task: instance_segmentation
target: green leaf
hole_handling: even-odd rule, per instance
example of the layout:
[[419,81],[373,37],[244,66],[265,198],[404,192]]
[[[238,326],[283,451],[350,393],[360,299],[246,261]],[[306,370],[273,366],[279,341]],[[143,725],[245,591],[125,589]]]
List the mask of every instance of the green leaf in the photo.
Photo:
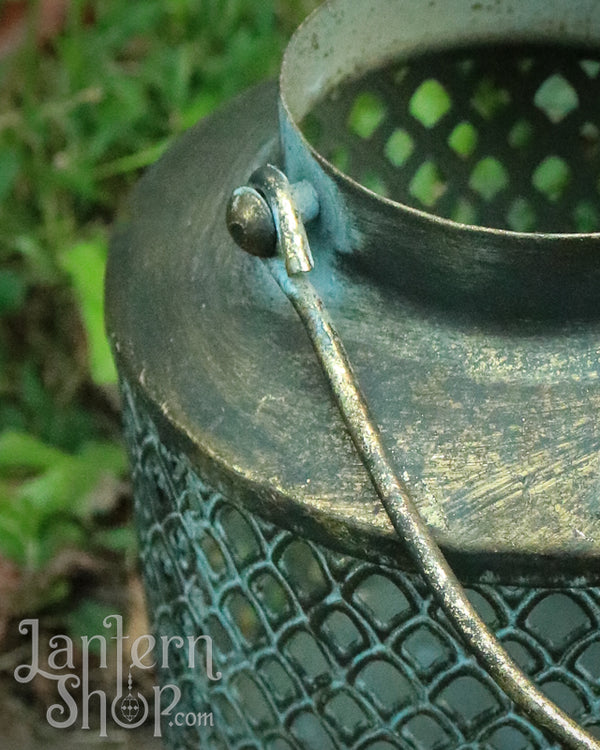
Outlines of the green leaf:
[[102,530],[94,534],[94,542],[100,546],[115,552],[123,552],[127,553],[134,552],[137,548],[137,543],[135,531],[132,526],[123,526],[120,527]]
[[58,449],[46,444],[32,435],[13,431],[8,431],[0,435],[0,476],[10,473],[26,471],[26,472],[46,470],[65,460],[69,456]]
[[126,461],[122,447],[107,443],[95,443],[86,446],[79,455],[65,457],[38,476],[22,483],[19,496],[27,499],[35,510],[43,517],[59,512],[73,513],[77,518],[89,518],[95,509],[90,499],[93,492],[104,478],[119,476],[124,472]]
[[95,177],[98,179],[104,179],[118,175],[130,173],[147,166],[159,159],[173,141],[169,137],[140,151],[133,153],[110,162],[104,163],[98,166],[95,171]]
[[0,475],[11,476],[21,474],[27,477],[19,482],[13,480],[0,482],[0,553],[19,564],[34,570],[44,566],[64,547],[83,547],[88,536],[87,525],[95,511],[94,494],[100,492],[106,479],[114,484],[125,470],[126,459],[122,446],[109,443],[94,442],[86,444],[80,452],[74,455],[65,453],[43,443],[30,435],[11,432],[0,436]]
[[92,241],[79,243],[60,257],[61,268],[68,273],[78,301],[87,334],[91,374],[95,383],[104,385],[116,382],[117,376],[104,328],[104,273],[107,250],[106,241],[103,237]]
[[181,114],[181,129],[187,129],[193,125],[212,111],[220,103],[220,97],[214,92],[207,91],[200,94],[192,101],[186,107]]

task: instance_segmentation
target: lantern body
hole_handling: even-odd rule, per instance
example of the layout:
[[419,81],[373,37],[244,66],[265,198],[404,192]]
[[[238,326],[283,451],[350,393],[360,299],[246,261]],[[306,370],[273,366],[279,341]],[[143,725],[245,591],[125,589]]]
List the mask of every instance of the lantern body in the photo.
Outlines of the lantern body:
[[[600,738],[600,526],[598,468],[600,386],[598,304],[600,264],[595,185],[600,168],[594,110],[600,63],[581,21],[597,12],[592,3],[576,2],[557,21],[548,9],[543,32],[532,40],[526,14],[536,15],[536,2],[521,3],[523,18],[514,20],[508,2],[497,3],[499,17],[480,22],[477,9],[450,2],[444,12],[381,0],[375,31],[361,22],[361,4],[340,0],[301,30],[284,63],[280,97],[272,83],[254,89],[189,132],[142,180],[113,242],[107,278],[108,327],[121,377],[127,439],[133,470],[136,515],[149,609],[157,636],[199,638],[194,666],[174,647],[159,678],[182,689],[181,714],[213,717],[162,725],[171,748],[492,748],[558,748],[550,736],[521,716],[459,640],[389,524],[349,439],[303,330],[261,264],[237,249],[225,230],[227,197],[262,163],[279,163],[292,180],[309,180],[319,196],[320,216],[308,231],[316,263],[312,276],[336,323],[395,464],[480,614],[521,668],[567,713]],[[411,47],[395,66],[363,45],[327,48],[330,24],[342,34],[377,34],[401,9]],[[332,76],[316,94],[309,84],[333,54]],[[525,29],[517,47],[499,43],[519,23]],[[466,29],[453,47],[437,28]],[[367,74],[348,78],[355,56],[362,55]],[[418,49],[418,27],[432,39],[429,50]],[[307,44],[313,51],[304,70],[296,65]],[[218,679],[210,679],[208,639]],[[568,44],[552,49],[563,33]]]

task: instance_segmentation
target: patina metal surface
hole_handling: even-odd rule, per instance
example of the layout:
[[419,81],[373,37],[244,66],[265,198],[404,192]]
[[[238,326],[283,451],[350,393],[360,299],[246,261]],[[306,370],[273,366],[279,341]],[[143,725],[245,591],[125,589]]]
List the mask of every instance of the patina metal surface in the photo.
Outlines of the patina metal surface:
[[[421,576],[341,553],[252,513],[199,476],[192,443],[148,400],[142,388],[123,383],[127,443],[130,449],[143,571],[153,629],[157,636],[208,634],[213,640],[214,672],[222,672],[221,680],[208,680],[201,648],[198,668],[190,672],[185,659],[169,658],[169,672],[161,672],[164,683],[181,685],[183,697],[178,711],[214,713],[212,726],[164,727],[167,746],[176,750],[199,747],[214,750],[425,750],[482,750],[561,750],[552,737],[523,719],[457,636]],[[600,589],[531,587],[478,584],[467,587],[468,598],[525,673],[576,720],[600,738]]]
[[[143,179],[112,248],[107,281],[109,330],[121,369],[149,395],[196,445],[194,461],[215,487],[275,520],[360,555],[396,560],[404,554],[356,455],[301,327],[268,274],[240,252],[227,233],[224,218],[228,197],[257,167],[276,156],[276,92],[266,85],[189,132]],[[598,356],[599,326],[594,322],[530,328],[523,334],[464,323],[413,306],[399,295],[351,272],[318,241],[322,214],[307,230],[319,264],[312,279],[335,319],[374,416],[388,442],[394,467],[402,474],[437,539],[464,578],[492,574],[504,580],[599,580],[600,514],[598,507]]]

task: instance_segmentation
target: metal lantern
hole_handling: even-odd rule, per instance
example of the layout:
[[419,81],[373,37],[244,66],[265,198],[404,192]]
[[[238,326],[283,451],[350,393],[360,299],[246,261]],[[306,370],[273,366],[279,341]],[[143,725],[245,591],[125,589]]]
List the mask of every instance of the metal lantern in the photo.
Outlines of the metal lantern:
[[211,711],[213,726],[164,726],[170,748],[418,750],[600,748],[600,4],[595,0],[332,0],[314,13],[292,37],[278,83],[257,87],[188,132],[143,178],[113,242],[107,277],[108,327],[122,382],[143,568],[150,612],[157,635],[198,638],[200,650],[211,644],[215,675],[173,657],[160,679],[178,684],[186,712]]

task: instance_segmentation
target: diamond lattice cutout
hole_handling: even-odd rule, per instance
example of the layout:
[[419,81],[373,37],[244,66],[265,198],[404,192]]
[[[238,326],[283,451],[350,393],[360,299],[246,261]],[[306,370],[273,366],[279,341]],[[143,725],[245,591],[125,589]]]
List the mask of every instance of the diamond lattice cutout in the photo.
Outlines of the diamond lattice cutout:
[[[156,636],[208,634],[213,640],[214,671],[222,671],[222,680],[210,681],[202,669],[190,672],[186,659],[176,647],[169,652],[169,667],[161,676],[165,683],[181,685],[180,711],[197,713],[199,706],[214,713],[213,726],[164,728],[169,746],[282,750],[304,748],[331,750],[350,747],[373,750],[474,747],[482,744],[495,750],[513,750],[522,746],[542,750],[551,746],[549,738],[515,714],[512,706],[454,636],[420,577],[337,553],[268,522],[229,502],[199,479],[185,455],[170,451],[160,442],[158,430],[140,403],[124,388],[126,426],[136,478],[136,510],[149,606]],[[548,590],[481,585],[469,592],[487,622],[500,633],[511,653],[540,686],[591,731],[600,710],[600,588]],[[167,476],[177,477],[176,489],[166,494]]]
[[597,102],[600,98],[600,61],[566,48],[547,52],[539,48],[496,48],[492,54],[475,50],[429,55],[365,74],[363,78],[345,82],[315,107],[306,119],[305,132],[315,147],[338,168],[378,195],[467,224],[477,224],[523,232],[595,232],[600,230],[600,212],[597,201],[600,148],[600,124],[597,119]]
[[560,122],[578,107],[579,101],[576,91],[566,79],[560,75],[555,75],[550,77],[540,86],[535,95],[534,100],[535,104],[544,112],[551,122],[556,123]]

